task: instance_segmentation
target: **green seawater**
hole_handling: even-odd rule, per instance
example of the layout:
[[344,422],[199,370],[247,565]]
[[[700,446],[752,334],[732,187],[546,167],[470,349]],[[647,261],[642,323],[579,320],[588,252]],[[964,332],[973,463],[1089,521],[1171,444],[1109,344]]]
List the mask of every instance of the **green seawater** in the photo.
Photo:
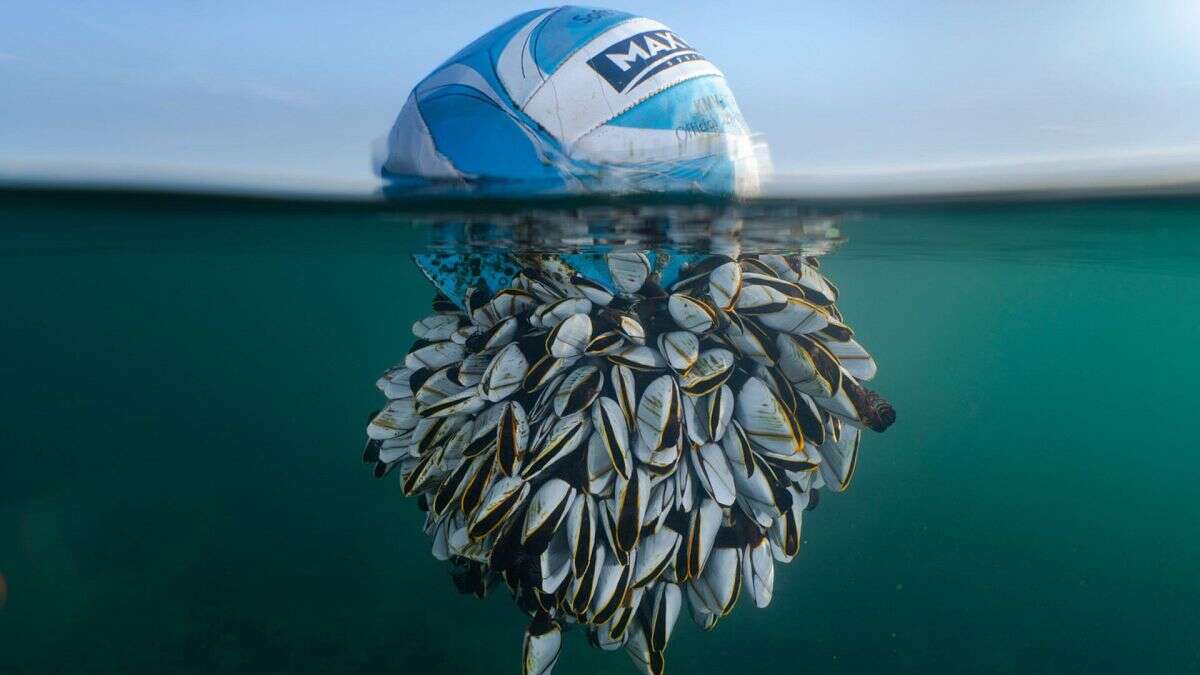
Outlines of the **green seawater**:
[[[427,242],[429,227],[400,212],[305,203],[267,207],[237,201],[64,197],[51,193],[0,194],[0,570],[9,590],[0,615],[0,674],[109,673],[518,673],[525,620],[501,587],[483,601],[456,593],[446,564],[432,559],[414,500],[402,498],[394,476],[375,481],[360,460],[365,418],[383,402],[373,380],[409,348],[411,323],[428,313],[431,289],[407,257]],[[1200,673],[1200,445],[1196,440],[1200,355],[1200,201],[1185,199],[1112,200],[849,207],[837,226],[845,240],[821,268],[840,287],[842,312],[880,364],[873,386],[895,403],[899,421],[885,433],[867,435],[853,485],[844,494],[827,494],[806,518],[800,556],[776,569],[774,600],[761,611],[745,599],[711,633],[698,630],[684,611],[666,654],[669,673]],[[579,629],[567,631],[556,673],[636,673],[626,654],[590,649]]]

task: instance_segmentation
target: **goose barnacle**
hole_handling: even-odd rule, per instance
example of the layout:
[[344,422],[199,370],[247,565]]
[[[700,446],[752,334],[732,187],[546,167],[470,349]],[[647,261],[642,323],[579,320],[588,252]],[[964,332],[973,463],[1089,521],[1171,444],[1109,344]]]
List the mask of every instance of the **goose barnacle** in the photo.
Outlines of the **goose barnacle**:
[[609,272],[616,287],[619,292],[626,295],[631,295],[636,293],[643,287],[651,272],[651,265],[646,254],[639,251],[619,251],[608,254],[607,259]]
[[499,406],[502,412],[496,426],[496,468],[506,476],[514,476],[523,459],[528,442],[528,424],[524,410],[519,402],[510,401]]
[[403,363],[385,372],[376,383],[389,402],[369,419],[363,458],[379,477],[398,468],[402,491],[421,500],[434,557],[455,563],[458,589],[477,595],[505,585],[531,621],[524,639],[523,672],[548,675],[558,659],[565,626],[582,624],[592,645],[608,651],[623,647],[645,672],[662,673],[668,639],[683,605],[698,626],[712,630],[744,593],[759,608],[773,600],[775,565],[798,556],[803,515],[817,504],[820,488],[845,491],[854,473],[864,430],[884,431],[896,418],[890,404],[863,385],[878,369],[836,308],[837,289],[821,275],[812,257],[776,255],[682,255],[682,262],[657,252],[616,251],[590,261],[568,255],[517,256],[520,271],[506,288],[492,289],[481,281],[465,291],[436,293],[432,314],[413,323],[414,343]]
[[623,478],[628,478],[632,469],[629,445],[629,431],[626,418],[617,402],[607,397],[602,397],[592,408],[593,424],[598,438],[611,461],[612,468]]
[[553,669],[558,660],[561,648],[561,630],[558,624],[542,613],[536,617],[527,630],[524,640],[523,653],[523,675],[548,675]]
[[671,295],[668,301],[668,310],[671,317],[680,328],[694,333],[701,334],[707,333],[717,326],[718,320],[716,309],[701,299],[680,293],[676,293]]
[[693,333],[686,331],[674,331],[660,335],[658,343],[658,347],[670,367],[677,372],[687,371],[699,359],[699,338]]
[[567,358],[581,355],[587,347],[591,339],[592,331],[592,322],[588,314],[578,313],[565,318],[552,329],[546,339],[547,351],[556,358]]
[[565,376],[558,388],[553,401],[555,414],[562,417],[589,410],[600,392],[603,382],[603,374],[596,366],[587,365],[575,369]]
[[417,321],[413,324],[412,331],[417,338],[432,341],[442,341],[450,339],[453,334],[460,326],[460,317],[454,314],[435,314]]

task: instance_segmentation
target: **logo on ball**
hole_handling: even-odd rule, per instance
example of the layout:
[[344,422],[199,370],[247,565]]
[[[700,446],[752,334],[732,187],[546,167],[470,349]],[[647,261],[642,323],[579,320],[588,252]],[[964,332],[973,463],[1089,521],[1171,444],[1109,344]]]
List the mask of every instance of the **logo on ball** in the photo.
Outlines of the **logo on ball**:
[[703,56],[676,34],[666,29],[645,32],[620,40],[589,60],[588,64],[618,92],[624,93],[656,74],[673,66],[690,61],[704,60]]

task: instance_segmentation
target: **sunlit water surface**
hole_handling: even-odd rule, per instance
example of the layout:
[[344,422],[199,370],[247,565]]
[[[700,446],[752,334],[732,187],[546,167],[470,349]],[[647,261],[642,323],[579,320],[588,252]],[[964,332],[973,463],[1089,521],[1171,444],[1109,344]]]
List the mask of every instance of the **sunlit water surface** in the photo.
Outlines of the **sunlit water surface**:
[[[468,216],[404,213],[384,208],[10,193],[0,196],[0,288],[4,288],[0,402],[4,447],[0,464],[0,567],[8,598],[0,613],[0,673],[518,673],[525,620],[501,587],[483,601],[455,592],[448,565],[432,559],[414,500],[402,498],[393,476],[378,482],[360,462],[365,416],[383,403],[374,379],[404,355],[434,293],[409,256],[467,239],[496,246],[517,235],[526,245],[583,246],[592,238],[679,247],[803,248],[821,255],[822,269],[841,289],[839,307],[880,366],[872,385],[893,401],[900,418],[888,432],[865,436],[857,473],[847,493],[826,495],[806,520],[798,559],[776,567],[775,598],[765,610],[744,601],[709,634],[694,627],[685,610],[667,653],[668,672],[958,673],[1189,672],[1200,669],[1200,500],[1196,500],[1195,377],[1200,371],[1200,202],[1184,199],[825,208],[785,205],[731,212],[713,206],[627,207],[493,215],[477,204]],[[634,673],[627,655],[590,649],[579,629],[567,631],[557,673]]]

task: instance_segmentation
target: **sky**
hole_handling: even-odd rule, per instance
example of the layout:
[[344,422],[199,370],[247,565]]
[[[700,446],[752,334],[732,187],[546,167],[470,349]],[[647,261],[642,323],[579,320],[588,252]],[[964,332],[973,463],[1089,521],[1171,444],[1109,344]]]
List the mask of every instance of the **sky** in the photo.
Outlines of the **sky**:
[[[766,135],[777,171],[825,186],[917,175],[1011,174],[1013,167],[1038,167],[1051,173],[1098,167],[1200,168],[1200,0],[1027,2],[1023,0],[854,2],[680,1],[614,2],[606,5],[659,19],[682,35],[725,73],[751,128]],[[0,176],[43,173],[71,176],[171,176],[227,182],[281,179],[354,189],[375,184],[371,145],[384,135],[414,84],[457,49],[504,20],[543,3],[493,0],[315,2],[311,0],[236,2],[66,2],[42,0],[7,7],[0,28]]]

